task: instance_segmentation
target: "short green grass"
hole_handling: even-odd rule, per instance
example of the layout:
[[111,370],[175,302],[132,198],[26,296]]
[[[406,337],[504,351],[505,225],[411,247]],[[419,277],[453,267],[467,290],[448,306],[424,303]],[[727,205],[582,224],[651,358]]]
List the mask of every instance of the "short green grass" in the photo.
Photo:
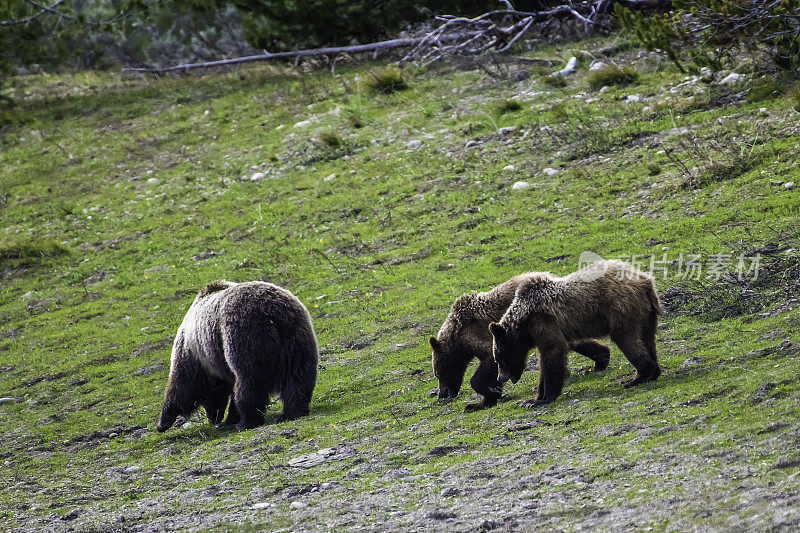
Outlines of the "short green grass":
[[[503,479],[543,474],[554,465],[572,465],[608,493],[596,508],[684,501],[671,519],[717,528],[772,512],[764,502],[743,509],[736,503],[744,485],[797,494],[797,467],[774,468],[782,456],[797,457],[799,311],[797,302],[800,195],[782,184],[800,178],[794,153],[800,139],[792,97],[728,104],[704,82],[694,83],[658,60],[631,50],[615,60],[631,62],[640,77],[600,93],[586,93],[592,83],[584,70],[557,83],[500,81],[480,71],[416,72],[402,91],[358,90],[380,67],[299,74],[276,65],[177,78],[124,77],[104,72],[14,78],[11,88],[30,115],[3,128],[0,161],[2,284],[0,288],[0,396],[14,398],[2,406],[0,515],[9,527],[28,527],[80,507],[83,527],[111,527],[122,514],[129,525],[189,511],[224,512],[269,500],[286,487],[339,482],[352,501],[397,485],[381,476],[394,467],[425,478],[395,502],[396,509],[435,505],[458,508],[459,497],[437,496],[450,477],[484,470]],[[651,257],[669,272],[657,271],[657,285],[670,309],[659,330],[658,347],[664,373],[658,382],[629,390],[619,385],[633,370],[615,347],[606,373],[582,374],[587,361],[571,358],[572,376],[556,404],[531,411],[517,406],[537,383],[532,371],[507,392],[509,400],[490,410],[464,415],[469,389],[449,405],[435,402],[427,337],[437,331],[455,297],[469,290],[484,290],[525,270],[569,273],[585,249],[648,267]],[[220,278],[238,281],[265,279],[294,291],[312,314],[321,350],[321,368],[310,417],[237,434],[212,428],[199,412],[187,427],[155,434],[174,333],[199,287]],[[569,495],[550,523],[563,529],[582,517],[579,485],[540,484],[537,499]],[[304,472],[284,468],[291,457],[341,444],[357,448],[357,456]],[[692,254],[731,256],[718,280],[703,270],[698,281],[675,276],[679,261]],[[762,281],[736,280],[736,259],[762,254]],[[265,527],[304,527],[287,503],[280,498]],[[533,453],[513,472],[482,461]],[[354,528],[379,519],[342,504]],[[456,454],[429,455],[434,446],[461,446]],[[181,500],[208,490],[223,491],[215,498]],[[519,103],[505,112],[492,112],[495,102]],[[313,497],[325,524],[325,494]],[[523,180],[533,187],[513,191],[512,183]],[[629,94],[645,95],[645,101],[625,101]],[[281,406],[270,407],[271,422]]]

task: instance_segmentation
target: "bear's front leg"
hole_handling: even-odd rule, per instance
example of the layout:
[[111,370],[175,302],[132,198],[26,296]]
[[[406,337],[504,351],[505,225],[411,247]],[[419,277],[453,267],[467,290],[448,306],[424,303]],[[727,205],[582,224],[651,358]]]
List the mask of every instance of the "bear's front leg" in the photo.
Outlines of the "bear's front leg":
[[473,389],[484,398],[481,402],[469,404],[465,407],[465,413],[474,412],[483,409],[495,406],[502,395],[502,389],[503,385],[497,380],[498,371],[498,367],[493,357],[487,357],[481,361],[475,373],[470,380],[470,384]]
[[558,331],[545,333],[539,343],[540,359],[540,375],[537,398],[523,403],[527,408],[551,403],[561,394],[567,375],[567,357],[569,350],[569,345],[561,333]]

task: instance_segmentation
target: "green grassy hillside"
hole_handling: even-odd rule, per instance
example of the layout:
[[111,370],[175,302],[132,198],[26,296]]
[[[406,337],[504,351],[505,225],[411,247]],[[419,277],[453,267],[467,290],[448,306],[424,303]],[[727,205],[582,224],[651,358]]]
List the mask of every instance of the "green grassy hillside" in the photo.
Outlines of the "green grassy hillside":
[[[798,102],[789,82],[741,69],[742,80],[722,85],[726,72],[684,77],[656,55],[594,41],[579,44],[598,59],[636,69],[635,82],[605,87],[583,54],[579,73],[563,80],[541,77],[551,70],[529,61],[490,62],[479,68],[407,72],[408,89],[388,94],[372,93],[378,64],[329,73],[262,65],[227,74],[209,73],[178,78],[134,78],[106,72],[10,79],[18,107],[4,112],[0,153],[0,374],[0,518],[3,529],[145,530],[183,528],[296,530],[508,530],[605,528],[793,530],[800,526],[800,191]],[[571,376],[558,402],[528,410],[518,403],[532,397],[538,373],[529,370],[497,408],[463,414],[474,395],[466,383],[455,402],[437,403],[427,337],[436,333],[458,294],[489,288],[522,271],[572,272],[584,250],[627,260],[648,271],[652,260],[666,312],[658,331],[658,351],[664,373],[657,382],[627,390],[619,385],[634,371],[614,345],[608,371],[587,374],[588,360],[571,354]],[[236,281],[264,279],[288,288],[306,304],[313,318],[322,353],[311,417],[275,425],[280,405],[271,405],[266,426],[239,433],[213,428],[199,411],[185,426],[156,434],[173,335],[199,287],[220,278]],[[550,48],[530,56],[565,61],[574,50]]]

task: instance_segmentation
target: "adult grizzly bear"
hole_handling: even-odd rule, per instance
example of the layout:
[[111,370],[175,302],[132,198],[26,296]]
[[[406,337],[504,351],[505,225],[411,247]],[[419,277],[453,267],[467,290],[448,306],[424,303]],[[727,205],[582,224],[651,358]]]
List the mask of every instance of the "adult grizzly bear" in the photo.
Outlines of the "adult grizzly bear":
[[561,394],[567,370],[567,353],[571,344],[609,335],[637,371],[636,377],[624,383],[626,387],[655,380],[661,373],[656,354],[655,334],[661,307],[655,291],[652,277],[621,261],[598,261],[561,279],[548,273],[538,273],[527,278],[518,287],[513,301],[499,323],[492,322],[489,329],[493,337],[493,356],[498,366],[498,381],[502,383],[510,379],[515,383],[521,378],[528,352],[536,346],[540,353],[540,375],[537,398],[525,404],[538,405],[553,402]]
[[[433,371],[439,382],[439,399],[455,397],[460,390],[467,367],[474,358],[479,359],[479,366],[470,381],[472,388],[483,397],[481,402],[467,405],[465,411],[469,412],[495,405],[501,396],[503,384],[497,380],[498,368],[492,356],[492,337],[488,327],[491,322],[500,320],[513,300],[519,285],[537,273],[529,273],[516,276],[486,292],[464,294],[455,301],[449,314],[436,337],[430,337]],[[570,344],[571,349],[593,360],[597,371],[602,371],[609,365],[610,349],[594,341],[582,341]]]
[[235,425],[240,430],[256,427],[265,421],[264,412],[269,402],[269,393],[278,393],[283,401],[283,412],[278,421],[291,420],[308,414],[312,394],[316,381],[318,357],[316,338],[308,311],[291,292],[272,284],[258,281],[243,283],[219,281],[210,284],[199,292],[178,330],[173,346],[170,371],[162,413],[157,428],[160,433],[171,427],[179,416],[187,417],[199,406],[203,406],[212,425],[221,423],[230,399],[230,405],[224,425]]

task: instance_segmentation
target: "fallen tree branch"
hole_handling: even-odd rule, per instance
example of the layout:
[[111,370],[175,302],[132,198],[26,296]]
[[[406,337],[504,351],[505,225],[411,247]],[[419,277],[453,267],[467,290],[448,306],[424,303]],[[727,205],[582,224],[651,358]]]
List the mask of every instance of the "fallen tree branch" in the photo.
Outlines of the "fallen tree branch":
[[59,16],[73,20],[76,18],[69,14],[56,10],[55,7],[62,2],[60,1],[56,2],[53,6],[46,6],[39,3],[33,0],[25,0],[25,2],[33,6],[42,10]]
[[7,26],[19,24],[26,24],[46,13],[54,13],[71,18],[67,15],[54,9],[67,0],[58,0],[50,6],[45,6],[34,2],[28,1],[28,3],[40,9],[40,11],[28,17],[4,21],[0,21],[0,26]]
[[157,68],[122,68],[123,72],[161,73],[175,71],[187,71],[192,69],[213,67],[259,61],[264,61],[282,59],[297,59],[304,57],[326,55],[334,55],[346,53],[373,52],[403,47],[413,46],[419,42],[421,38],[402,38],[368,44],[339,47],[331,47],[272,53],[267,52],[263,54],[247,56],[229,59]]
[[[67,19],[73,21],[79,21],[77,16],[54,9],[63,3],[67,0],[57,0],[50,6],[44,5],[34,0],[23,0],[28,4],[40,10],[32,15],[22,18],[10,20],[0,21],[0,26],[8,26],[20,24],[27,24],[39,17],[45,14],[50,14],[55,15],[60,19]],[[99,27],[111,24],[127,16],[127,12],[122,12],[114,18],[104,21],[83,21],[82,24],[86,24],[92,26]]]

